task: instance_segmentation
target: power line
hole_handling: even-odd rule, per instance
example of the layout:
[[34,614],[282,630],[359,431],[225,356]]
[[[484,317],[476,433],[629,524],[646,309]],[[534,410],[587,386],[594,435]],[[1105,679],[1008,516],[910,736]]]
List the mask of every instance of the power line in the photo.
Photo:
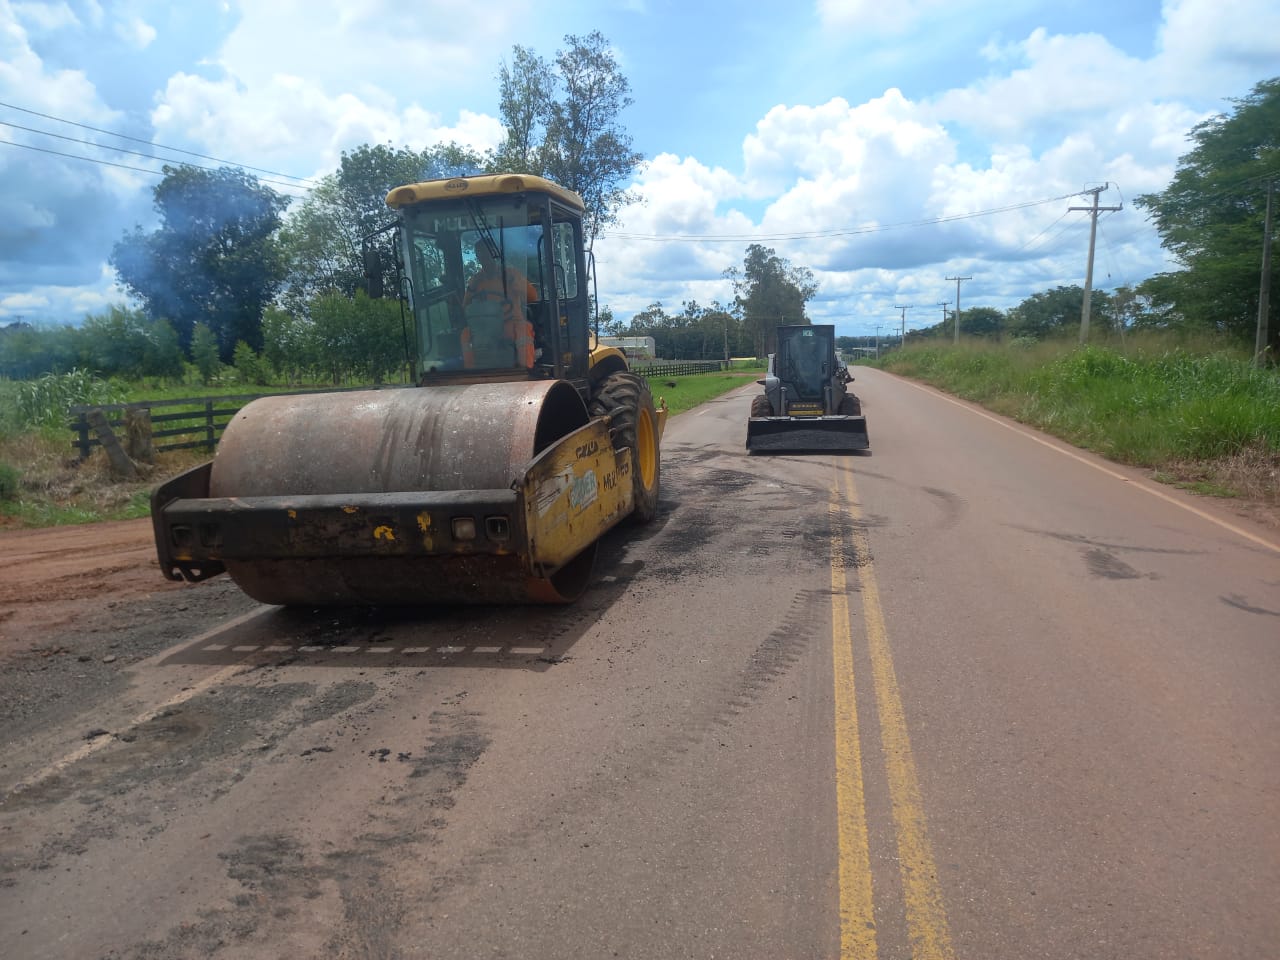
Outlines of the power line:
[[[102,165],[160,176],[166,176],[163,171],[126,164],[59,151],[28,144],[24,144],[0,138],[0,145],[6,145],[71,159],[75,159]],[[281,182],[260,178],[261,183],[271,183],[288,188],[298,190],[306,190],[301,185]],[[183,165],[205,170],[211,170],[216,169],[196,164],[183,163]]]
[[0,139],[0,144],[11,146],[57,156],[83,160],[103,165],[160,176],[164,175],[161,171],[94,158],[62,152],[7,140]]
[[[1079,221],[1073,220],[1065,223],[1046,242],[1045,246],[1052,248],[1067,232],[1083,230],[1084,225]],[[1043,251],[1038,260],[1044,268],[1040,270],[1039,276],[1048,276],[1052,274],[1054,268],[1048,260],[1048,251]]]
[[[97,143],[93,141],[52,133],[0,120],[0,125],[74,143],[164,162],[172,162],[207,170],[216,169],[198,164],[193,164],[188,161],[166,158],[121,147],[115,147]],[[264,178],[257,178],[261,182],[299,189],[306,189],[302,185]],[[2,141],[12,145],[23,146],[11,141]],[[80,159],[92,160],[94,158],[78,157]]]
[[1063,212],[1061,215],[1028,241],[1023,244],[1014,252],[1016,253],[1034,245],[1036,241],[1068,216],[1068,212]]
[[999,214],[1060,201],[1083,195],[1084,191],[1077,191],[1065,195],[1007,205],[1002,207],[959,214],[874,226],[774,234],[700,234],[652,235],[621,232],[610,232],[610,238],[659,242],[734,242],[766,240],[771,241],[789,240],[820,239],[876,233],[889,230],[938,224]]
[[[253,166],[198,153],[180,148],[162,145],[152,141],[92,126],[56,116],[43,113],[0,101],[0,106],[31,115],[131,141],[169,151],[242,168],[309,184],[315,183],[312,179]],[[47,134],[51,136],[58,136],[54,134]]]

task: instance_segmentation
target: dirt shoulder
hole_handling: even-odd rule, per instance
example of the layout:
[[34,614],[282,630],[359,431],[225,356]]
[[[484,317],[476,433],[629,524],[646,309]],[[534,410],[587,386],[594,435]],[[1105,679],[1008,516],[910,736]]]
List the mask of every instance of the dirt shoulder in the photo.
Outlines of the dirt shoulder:
[[154,547],[151,521],[144,519],[61,527],[0,531],[0,659],[43,648],[53,636],[88,632],[110,617],[111,610],[119,603],[182,589],[183,585],[166,580],[161,574]]

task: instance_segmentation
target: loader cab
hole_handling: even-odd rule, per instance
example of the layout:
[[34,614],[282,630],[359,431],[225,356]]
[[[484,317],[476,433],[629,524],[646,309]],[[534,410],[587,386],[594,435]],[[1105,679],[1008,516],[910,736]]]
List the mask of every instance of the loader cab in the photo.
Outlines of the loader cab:
[[388,195],[388,204],[399,209],[399,254],[402,261],[401,282],[411,315],[415,380],[468,382],[551,378],[586,381],[588,362],[588,295],[582,233],[583,206],[576,195],[540,178],[521,176],[487,176],[427,182],[398,188]]
[[777,327],[776,332],[776,352],[770,355],[768,374],[763,382],[772,410],[787,415],[818,416],[835,414],[845,393],[844,387],[848,374],[838,360],[835,347],[835,329],[833,325],[792,325]]
[[825,388],[835,372],[835,357],[834,328],[820,325],[779,327],[777,331],[778,342],[775,363],[778,378],[786,385],[793,399],[813,402],[823,400]]

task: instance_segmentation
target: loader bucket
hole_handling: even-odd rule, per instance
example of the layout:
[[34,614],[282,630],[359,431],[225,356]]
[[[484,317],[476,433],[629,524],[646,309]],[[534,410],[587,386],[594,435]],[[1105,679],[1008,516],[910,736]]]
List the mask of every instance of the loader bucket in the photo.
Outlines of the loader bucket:
[[865,450],[870,448],[865,416],[830,416],[808,418],[786,417],[762,417],[748,419],[747,450],[751,452],[847,452]]

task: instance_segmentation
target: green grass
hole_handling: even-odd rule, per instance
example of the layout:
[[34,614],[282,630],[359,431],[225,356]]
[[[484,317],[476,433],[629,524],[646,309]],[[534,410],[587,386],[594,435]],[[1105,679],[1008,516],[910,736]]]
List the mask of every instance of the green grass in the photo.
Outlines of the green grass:
[[1239,489],[1202,465],[1248,461],[1258,468],[1263,486],[1275,489],[1274,473],[1267,468],[1280,462],[1280,375],[1253,368],[1245,354],[1219,345],[1155,337],[1131,338],[1123,345],[1078,347],[1064,342],[1011,347],[977,343],[914,346],[881,359],[879,366],[932,384],[1120,462],[1146,467],[1185,481],[1189,474],[1200,474],[1186,486],[1215,495],[1235,495]]
[[[62,421],[38,429],[5,417],[16,408],[7,401],[16,398],[21,385],[0,380],[0,527],[43,527],[146,517],[149,513],[150,490],[158,480],[125,483],[111,479],[101,451],[79,466],[72,464],[71,434]],[[674,378],[660,377],[649,380],[655,401],[662,397],[673,416],[762,376],[763,367],[737,366],[734,373],[713,373]],[[307,388],[225,386],[206,389],[188,384],[166,387],[151,383],[123,385],[124,401],[178,399],[195,396],[221,396]],[[200,451],[180,451],[160,455],[157,477],[172,475],[204,458]],[[202,406],[196,412],[203,418]],[[676,387],[666,386],[673,379]]]
[[10,502],[0,503],[0,517],[4,517],[14,526],[30,528],[73,525],[97,522],[135,519],[148,516],[150,512],[150,490],[137,491],[123,503],[107,506],[60,503],[31,498]]
[[656,402],[664,400],[671,415],[684,412],[763,376],[763,367],[757,371],[747,368],[736,368],[732,371],[690,375],[681,377],[649,377],[650,388]]

